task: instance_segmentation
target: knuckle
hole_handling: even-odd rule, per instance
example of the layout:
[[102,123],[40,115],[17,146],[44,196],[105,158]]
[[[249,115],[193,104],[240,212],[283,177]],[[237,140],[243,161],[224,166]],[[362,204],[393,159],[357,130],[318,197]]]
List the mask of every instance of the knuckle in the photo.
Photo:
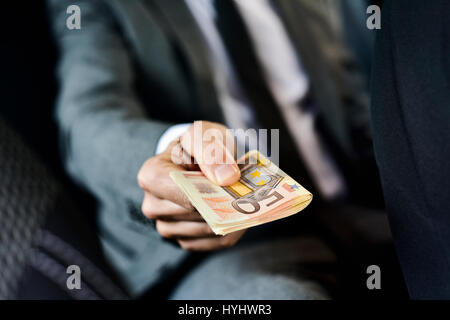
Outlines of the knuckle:
[[139,186],[143,189],[148,189],[154,182],[158,176],[156,173],[155,167],[160,161],[158,157],[152,157],[146,161],[140,170],[137,177],[138,183]]
[[188,243],[190,242],[186,242],[184,241],[178,240],[178,245],[179,243],[180,247],[187,251],[194,251],[194,250],[191,244]]
[[149,199],[145,199],[142,204],[141,209],[142,213],[149,219],[154,219],[155,217],[154,213],[153,212],[151,204]]
[[187,198],[182,192],[177,192],[175,196],[175,202],[177,203],[187,210],[187,212],[191,212],[195,210],[195,209],[191,203]]
[[172,234],[167,226],[159,221],[157,221],[156,224],[156,228],[158,232],[162,237],[167,238],[171,238],[172,236]]
[[140,188],[145,189],[146,184],[145,182],[145,178],[144,174],[145,176],[143,169],[141,169],[138,174],[137,177],[138,184]]
[[211,229],[207,223],[204,223],[204,225],[202,229],[202,232],[206,235],[214,235],[214,233],[212,229]]
[[185,197],[183,197],[184,201],[184,208],[189,212],[195,212],[196,209],[194,207],[190,201]]
[[222,237],[221,237],[219,241],[221,249],[222,248],[228,248],[234,245],[234,241],[230,237],[224,236]]
[[155,214],[154,213],[154,212],[147,210],[148,211],[143,211],[144,216],[149,219],[152,220],[153,220],[157,219],[157,215]]

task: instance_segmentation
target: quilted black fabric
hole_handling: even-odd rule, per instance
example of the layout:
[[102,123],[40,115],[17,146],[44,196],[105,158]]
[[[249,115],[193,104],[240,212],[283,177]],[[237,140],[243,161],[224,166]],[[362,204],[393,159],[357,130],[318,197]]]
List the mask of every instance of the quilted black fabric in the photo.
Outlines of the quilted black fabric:
[[0,118],[0,269],[0,299],[13,298],[19,280],[31,251],[32,245],[35,243],[39,228],[45,220],[46,214],[51,210],[57,196],[57,183],[51,179],[43,165],[38,161],[31,151],[26,147],[18,136]]
[[[68,299],[87,300],[110,299],[127,299],[127,295],[104,270],[108,267],[101,261],[101,253],[93,231],[76,211],[71,202],[64,193],[64,189],[34,153],[0,116],[0,299]],[[82,290],[69,290],[66,284],[67,277],[66,268],[70,265],[78,265],[82,271]],[[57,295],[51,289],[56,288]]]

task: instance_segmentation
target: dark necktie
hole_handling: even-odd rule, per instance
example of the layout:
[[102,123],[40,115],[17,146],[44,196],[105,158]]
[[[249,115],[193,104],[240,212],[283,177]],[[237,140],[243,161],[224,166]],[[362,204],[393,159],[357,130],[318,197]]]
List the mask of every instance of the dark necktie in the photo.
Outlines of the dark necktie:
[[[263,129],[280,129],[280,137],[279,156],[280,166],[286,169],[287,173],[300,180],[308,188],[312,188],[309,177],[301,162],[295,143],[282,118],[281,113],[274,98],[268,88],[249,35],[244,22],[238,11],[233,0],[214,0],[216,12],[216,24],[241,84],[254,109],[257,118]],[[267,146],[269,151],[271,146]]]
[[216,24],[222,38],[240,81],[246,93],[257,113],[258,118],[262,123],[264,127],[269,129],[280,127],[280,122],[274,116],[265,117],[275,112],[279,114],[277,106],[275,101],[265,84],[263,74],[259,64],[247,30],[243,20],[239,13],[233,0],[215,0],[216,14]]

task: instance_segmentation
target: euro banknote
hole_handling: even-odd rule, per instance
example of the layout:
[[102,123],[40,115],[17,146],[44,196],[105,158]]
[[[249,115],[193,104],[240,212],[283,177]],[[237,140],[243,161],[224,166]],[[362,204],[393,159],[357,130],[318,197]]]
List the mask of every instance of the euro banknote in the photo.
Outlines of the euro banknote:
[[281,170],[272,162],[255,150],[249,152],[237,161],[241,174],[240,180],[232,185],[228,186],[220,186],[207,179],[200,171],[174,171],[170,173],[172,179],[184,193],[196,209],[216,234],[223,235],[269,222],[295,214],[307,207],[312,200],[312,194],[301,185]]

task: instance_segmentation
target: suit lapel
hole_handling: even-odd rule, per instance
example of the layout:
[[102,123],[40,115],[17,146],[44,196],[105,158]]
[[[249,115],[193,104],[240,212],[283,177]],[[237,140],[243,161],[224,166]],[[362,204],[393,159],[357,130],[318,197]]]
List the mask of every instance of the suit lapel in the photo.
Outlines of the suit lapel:
[[312,17],[314,8],[309,6],[314,6],[318,4],[314,1],[274,0],[275,4],[278,8],[293,41],[311,80],[312,90],[313,96],[330,131],[336,139],[336,141],[348,155],[352,155],[353,152],[347,130],[344,117],[335,85],[332,83],[329,68],[323,61],[326,61],[319,46],[316,41],[328,41],[328,39],[317,39],[317,34],[308,22],[317,17]]
[[164,30],[175,42],[179,44],[188,61],[195,80],[203,116],[209,120],[222,122],[224,118],[217,97],[212,70],[208,61],[210,61],[206,44],[203,36],[195,20],[184,1],[176,0],[140,0],[151,10],[156,14]]

